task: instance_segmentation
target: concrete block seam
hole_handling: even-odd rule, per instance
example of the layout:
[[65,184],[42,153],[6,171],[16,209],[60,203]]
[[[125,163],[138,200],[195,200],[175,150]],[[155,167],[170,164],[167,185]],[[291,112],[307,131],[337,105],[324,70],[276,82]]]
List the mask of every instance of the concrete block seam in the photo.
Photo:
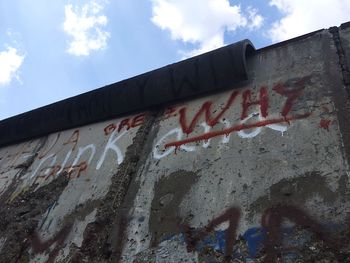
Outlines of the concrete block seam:
[[348,62],[346,58],[344,49],[342,45],[342,42],[340,38],[339,29],[338,27],[330,27],[329,30],[333,37],[334,44],[337,50],[337,54],[339,59],[339,65],[341,70],[343,81],[348,97],[349,101],[350,99],[350,73],[349,66]]
[[131,180],[135,177],[142,162],[142,156],[147,155],[144,151],[145,145],[152,139],[148,134],[154,125],[160,113],[153,111],[148,113],[148,116],[144,123],[137,132],[132,144],[127,149],[123,163],[118,167],[118,171],[112,176],[110,186],[108,191],[104,198],[101,201],[101,205],[97,211],[96,220],[88,225],[84,232],[84,239],[81,247],[77,249],[71,259],[71,262],[110,262],[115,256],[115,249],[111,243],[115,221],[115,219],[119,216],[121,204],[122,205],[128,190]]

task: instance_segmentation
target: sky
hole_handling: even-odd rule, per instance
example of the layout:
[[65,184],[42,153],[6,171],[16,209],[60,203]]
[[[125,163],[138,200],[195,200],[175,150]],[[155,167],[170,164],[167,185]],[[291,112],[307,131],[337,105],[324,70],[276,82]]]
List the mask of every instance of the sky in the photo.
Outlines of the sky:
[[83,1],[65,0],[56,1],[40,0],[0,0],[0,120],[73,96],[144,73],[149,71],[247,38],[251,40],[257,49],[316,30],[333,26],[338,26],[342,23],[350,20],[350,0],[250,0],[241,1],[227,0],[87,0]]

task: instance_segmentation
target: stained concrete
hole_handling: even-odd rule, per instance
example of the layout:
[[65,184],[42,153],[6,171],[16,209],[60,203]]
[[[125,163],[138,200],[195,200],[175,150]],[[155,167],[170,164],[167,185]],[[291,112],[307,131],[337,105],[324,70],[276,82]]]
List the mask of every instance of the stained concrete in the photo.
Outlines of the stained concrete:
[[[184,173],[195,172],[198,179],[192,183],[189,191],[172,211],[180,211],[173,218],[173,224],[188,223],[192,228],[200,229],[231,206],[240,207],[242,215],[236,234],[242,235],[251,228],[259,226],[263,211],[278,203],[284,203],[284,199],[274,193],[277,186],[283,188],[287,195],[297,195],[293,202],[324,222],[343,222],[350,208],[346,197],[350,189],[339,184],[347,184],[348,162],[344,155],[342,137],[337,119],[337,105],[333,103],[332,90],[342,85],[341,71],[339,71],[337,51],[333,43],[333,36],[326,30],[303,39],[273,48],[262,50],[248,62],[252,81],[238,89],[176,105],[159,122],[159,132],[154,140],[153,149],[138,177],[139,190],[131,207],[127,241],[124,247],[123,262],[130,262],[134,255],[139,261],[140,256],[155,245],[155,240],[159,240],[158,247],[167,247],[167,242],[184,234],[180,230],[171,236],[167,230],[175,229],[173,225],[164,230],[159,224],[157,233],[153,232],[156,224],[153,209],[161,181],[168,180],[180,171]],[[209,131],[217,131],[236,125],[280,118],[288,98],[274,91],[280,82],[288,90],[301,88],[302,93],[293,103],[287,116],[299,116],[310,113],[307,117],[239,131],[203,140],[195,140],[178,147],[163,147],[167,143],[197,136]],[[229,98],[235,90],[239,92],[233,104],[220,118],[220,123],[211,128],[202,115],[191,133],[187,136],[181,130],[180,109],[186,109],[187,126],[206,101],[214,102],[211,111],[214,115],[224,108]],[[261,87],[266,87],[268,96],[268,116],[264,117],[258,105],[249,107],[246,119],[241,120],[243,98],[242,94],[247,90],[251,90],[253,98],[257,98]],[[301,193],[298,189],[298,180],[309,174],[317,174],[318,177],[305,181],[314,191],[309,192],[306,187]],[[169,257],[174,253],[183,261],[188,255],[181,256],[169,247]],[[200,261],[204,256],[200,250],[193,255]],[[225,230],[228,225],[218,225],[217,230]],[[341,188],[343,192],[338,195],[332,194]],[[169,236],[162,240],[158,236]],[[295,182],[297,189],[289,182]],[[176,191],[176,184],[171,184]],[[143,222],[138,221],[143,216]],[[152,250],[156,255],[158,250]]]
[[[38,193],[47,186],[49,186],[60,177],[67,179],[67,183],[63,190],[52,188],[57,198],[45,207],[36,223],[40,240],[49,240],[60,232],[66,220],[70,217],[70,233],[65,236],[65,244],[51,259],[49,254],[44,251],[28,251],[30,260],[36,262],[45,262],[50,259],[65,262],[74,257],[77,252],[76,248],[82,245],[84,238],[84,231],[88,224],[95,221],[95,217],[103,199],[109,191],[112,183],[112,177],[117,173],[119,165],[123,162],[127,148],[131,145],[140,126],[128,129],[128,126],[122,126],[118,133],[119,125],[124,119],[131,119],[135,116],[112,120],[58,133],[52,134],[46,138],[6,148],[1,151],[3,157],[2,174],[5,178],[3,182],[1,199],[5,208],[7,203],[17,202],[22,195],[34,191]],[[25,237],[29,233],[24,232],[21,236]],[[8,174],[13,174],[12,178]],[[7,158],[11,161],[6,162]]]
[[[345,74],[345,85],[350,85],[350,70],[349,72],[350,67],[349,63],[350,59],[350,22],[341,25],[340,29],[337,31],[339,31],[339,35],[341,48],[344,52],[344,57],[342,62],[343,64],[341,66]],[[343,54],[340,53],[340,55],[343,55]]]
[[149,220],[150,224],[149,227],[152,237],[151,246],[156,246],[165,238],[170,235],[179,231],[179,226],[182,220],[180,214],[177,210],[183,200],[184,197],[195,182],[197,177],[196,173],[179,170],[167,177],[158,181],[155,186],[155,192],[151,207],[151,214]]
[[247,61],[249,80],[222,92],[183,101],[127,116],[55,133],[0,149],[0,262],[350,262],[349,234],[350,230],[349,180],[350,140],[349,84],[347,78],[350,49],[350,26],[320,31],[260,50]]
[[[41,217],[50,206],[55,203],[68,183],[68,179],[64,176],[60,176],[47,185],[41,188],[37,191],[33,191],[34,186],[25,193],[20,194],[14,201],[2,205],[0,211],[0,232],[2,237],[6,237],[0,253],[1,262],[30,262],[29,252],[29,248],[35,249],[41,246],[36,241],[34,237],[38,223],[40,222]],[[55,257],[57,252],[62,249],[61,244],[57,244],[57,251],[53,251],[47,255],[47,261],[52,262]],[[73,222],[63,221],[64,227],[68,225],[70,226]]]

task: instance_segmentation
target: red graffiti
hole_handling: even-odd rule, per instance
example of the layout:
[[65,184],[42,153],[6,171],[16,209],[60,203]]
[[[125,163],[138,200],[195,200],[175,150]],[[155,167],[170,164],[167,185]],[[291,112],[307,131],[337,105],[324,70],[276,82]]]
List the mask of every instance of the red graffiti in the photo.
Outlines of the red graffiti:
[[41,159],[47,155],[50,151],[56,144],[58,141],[60,137],[61,133],[59,132],[56,136],[55,140],[54,141],[49,148],[42,152],[44,153],[40,154],[38,158]]
[[55,244],[55,248],[50,251],[49,256],[46,262],[49,263],[53,263],[55,260],[63,244],[66,239],[72,228],[73,224],[69,224],[65,225],[54,237],[46,241],[42,241],[39,235],[36,230],[30,237],[31,245],[34,253],[39,254],[37,253],[42,253],[49,249],[53,244]]
[[79,138],[79,130],[75,130],[71,136],[68,140],[68,141],[63,143],[63,145],[72,144],[73,144],[72,151],[74,151],[77,145]]
[[[60,171],[61,167],[60,165],[54,165],[54,166],[46,168],[42,168],[39,173],[38,178],[45,178],[45,181],[49,179],[51,177],[53,177],[54,178],[56,174]],[[45,171],[47,171],[47,169],[50,169],[50,171],[48,175],[47,176],[43,175],[39,175]]]
[[[282,256],[284,252],[289,252],[292,248],[283,247],[282,241],[283,239],[282,228],[283,220],[287,220],[294,223],[294,226],[308,231],[314,234],[316,239],[324,242],[328,248],[332,250],[336,253],[340,248],[347,244],[345,240],[331,238],[329,234],[322,229],[322,225],[301,209],[290,205],[277,205],[266,210],[263,214],[261,220],[261,225],[267,235],[262,248],[261,248],[264,253],[263,263],[269,263],[276,262]],[[195,250],[198,242],[214,231],[214,227],[226,221],[230,222],[226,234],[226,245],[225,258],[228,262],[232,257],[234,245],[236,241],[238,224],[241,216],[240,209],[235,207],[231,207],[218,217],[217,217],[210,221],[208,225],[203,228],[196,230],[192,228],[186,223],[180,226],[185,236],[188,251],[190,252]]]
[[230,258],[233,251],[233,247],[236,239],[236,233],[239,221],[241,214],[239,208],[231,207],[218,217],[214,219],[205,227],[201,229],[194,234],[193,229],[187,224],[183,224],[182,227],[186,238],[187,246],[188,251],[195,251],[196,245],[200,239],[202,239],[213,231],[215,227],[227,221],[229,222],[229,226],[227,230],[226,237],[226,253],[225,257],[228,259]]
[[323,241],[327,246],[335,251],[342,246],[340,240],[334,240],[330,238],[329,234],[325,233],[322,229],[322,225],[315,220],[305,212],[298,208],[288,205],[283,206],[278,204],[277,206],[270,208],[266,210],[262,217],[261,224],[263,228],[265,228],[267,234],[267,238],[264,244],[266,251],[267,252],[263,262],[265,263],[276,262],[276,261],[280,255],[283,255],[283,251],[291,250],[283,247],[282,240],[283,238],[281,229],[282,227],[283,219],[287,219],[292,222],[296,225],[313,233],[317,239]]
[[332,121],[327,119],[321,119],[320,122],[319,126],[321,127],[319,128],[327,129],[325,130],[329,131],[329,127],[330,127]]
[[70,179],[75,178],[79,178],[82,172],[86,171],[88,167],[88,166],[87,162],[81,162],[80,164],[74,165],[67,167],[63,168],[67,171],[68,175],[69,180]]
[[119,125],[118,132],[120,132],[122,128],[126,126],[126,130],[129,130],[131,127],[131,125],[129,121],[130,121],[129,118],[125,118],[127,119],[122,120]]
[[259,100],[253,101],[252,102],[251,96],[251,92],[249,89],[244,91],[242,95],[242,109],[241,120],[247,118],[248,114],[248,110],[251,106],[256,105],[260,105],[260,107],[261,115],[265,118],[268,114],[267,109],[268,111],[268,96],[267,89],[266,87],[262,87],[259,92]]
[[205,102],[200,109],[195,115],[190,124],[191,125],[187,125],[186,116],[186,107],[184,107],[179,110],[180,116],[180,124],[184,133],[189,134],[193,131],[197,124],[199,120],[199,119],[204,112],[205,116],[205,119],[207,124],[212,127],[216,125],[220,119],[231,106],[233,103],[239,92],[237,91],[233,91],[235,92],[232,92],[224,108],[218,113],[216,117],[213,117],[212,114],[211,108],[213,103],[210,101]]
[[142,125],[146,117],[146,113],[141,113],[143,114],[140,114],[136,116],[132,119],[130,127],[131,126],[133,128],[137,127]]
[[226,136],[233,132],[237,132],[242,130],[255,128],[259,127],[263,127],[268,125],[282,123],[286,122],[289,123],[289,121],[294,120],[303,119],[308,117],[312,114],[310,113],[304,113],[306,114],[297,115],[283,118],[273,119],[255,122],[256,123],[246,124],[242,124],[233,126],[229,128],[218,131],[216,131],[205,133],[201,135],[193,137],[178,141],[176,141],[165,144],[165,148],[171,147],[174,146],[177,148],[183,145],[188,143],[202,141],[206,141],[210,139],[211,138],[219,136],[226,135]]
[[[289,116],[288,115],[291,111],[293,106],[298,98],[302,95],[303,90],[305,89],[306,83],[310,81],[311,77],[307,76],[296,81],[295,80],[289,81],[283,84],[277,84],[271,89],[278,94],[287,98],[283,105],[282,104],[280,113],[283,119],[277,118],[268,120],[260,121],[256,123],[247,125],[237,125],[219,132],[206,133],[202,135],[178,142],[173,142],[166,145],[166,147],[175,146],[180,146],[185,143],[209,139],[216,136],[228,134],[235,131],[239,131],[245,129],[260,127],[271,124],[275,124],[308,117],[311,113],[307,113],[299,115]],[[201,118],[204,117],[206,124],[213,128],[221,119],[224,115],[233,105],[240,91],[233,91],[226,102],[224,107],[219,110],[215,115],[212,107],[214,102],[208,101],[204,102],[199,110],[195,114],[191,121],[187,121],[187,108],[183,107],[178,111],[179,117],[179,123],[184,134],[190,135],[198,125]],[[258,98],[252,98],[252,92],[249,88],[242,92],[241,111],[240,119],[245,120],[249,114],[249,109],[253,106],[260,106],[260,113],[261,117],[266,118],[268,117],[269,100],[268,93],[268,89],[266,86],[262,86],[259,90]],[[165,112],[165,119],[172,117],[177,115],[175,107],[170,107]]]
[[276,84],[272,89],[281,95],[287,97],[287,99],[283,108],[282,107],[281,116],[286,117],[291,110],[293,105],[297,98],[301,96],[303,91],[305,87],[305,83],[309,81],[310,81],[311,77],[309,75],[308,77],[304,77],[295,83],[296,88],[294,89],[286,88],[287,84]]
[[[39,172],[39,174],[35,179],[34,183],[37,183],[38,179],[43,177],[46,182],[50,177],[54,178],[57,174],[60,171],[65,174],[68,178],[68,179],[79,178],[83,172],[87,170],[88,166],[87,162],[84,161],[76,165],[72,165],[66,166],[62,169],[61,165],[55,165],[50,167],[42,168]],[[46,176],[45,174],[48,170],[49,169],[50,169],[48,174]]]
[[165,115],[164,119],[166,119],[177,116],[177,108],[173,106],[168,107],[165,111],[164,115]]
[[145,114],[147,113],[144,113],[137,115],[131,119],[127,118],[122,120],[119,124],[113,124],[115,123],[110,124],[104,128],[104,134],[107,135],[108,135],[117,129],[118,133],[119,132],[125,127],[127,131],[128,130],[131,128],[134,128],[142,125],[147,115]]
[[104,128],[104,133],[105,135],[109,135],[111,133],[116,129],[116,125],[112,123],[113,124],[110,124]]

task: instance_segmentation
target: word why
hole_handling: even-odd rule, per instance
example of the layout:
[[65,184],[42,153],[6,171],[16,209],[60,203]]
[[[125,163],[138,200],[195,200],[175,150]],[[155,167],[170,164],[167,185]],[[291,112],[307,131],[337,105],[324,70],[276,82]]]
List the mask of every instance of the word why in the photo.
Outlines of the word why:
[[[258,135],[262,130],[265,127],[284,133],[291,121],[303,119],[310,116],[312,112],[290,115],[293,107],[302,93],[305,87],[310,81],[311,77],[305,77],[296,81],[292,84],[277,84],[271,88],[273,91],[284,99],[280,108],[279,117],[270,117],[269,109],[270,105],[268,90],[266,86],[261,87],[258,92],[257,98],[253,98],[252,91],[249,89],[244,90],[241,95],[241,111],[239,117],[240,120],[238,124],[232,125],[225,115],[228,115],[230,109],[232,109],[241,91],[234,90],[230,95],[224,105],[224,107],[215,114],[213,112],[213,101],[205,101],[190,121],[188,120],[187,107],[182,107],[179,110],[173,107],[168,108],[165,114],[165,119],[179,116],[179,123],[180,127],[173,129],[160,138],[155,147],[153,154],[156,159],[162,158],[179,148],[185,151],[195,151],[196,147],[186,145],[193,142],[205,141],[202,146],[206,149],[209,145],[210,139],[214,137],[223,136],[222,143],[228,143],[230,133],[237,132],[238,136],[242,138],[252,138]],[[188,136],[195,131],[197,127],[202,127],[203,133],[199,135],[189,137]],[[219,123],[223,125],[223,129],[215,131],[210,130]],[[168,138],[174,138],[176,135],[176,141],[167,142]],[[256,107],[259,107],[259,112],[256,112]],[[189,138],[183,139],[184,134]],[[255,117],[258,120],[254,121]]]

